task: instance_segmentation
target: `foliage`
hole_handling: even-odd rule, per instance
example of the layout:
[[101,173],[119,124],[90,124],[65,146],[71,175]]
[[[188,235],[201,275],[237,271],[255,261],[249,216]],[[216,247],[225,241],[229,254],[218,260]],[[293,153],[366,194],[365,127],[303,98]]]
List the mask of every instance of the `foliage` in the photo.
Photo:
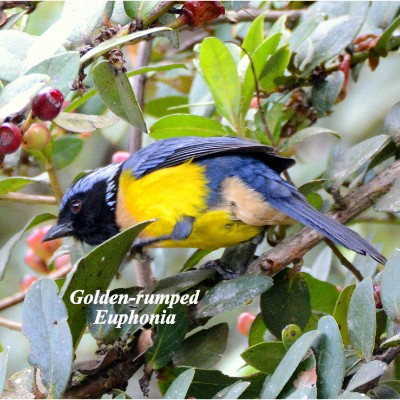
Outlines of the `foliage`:
[[[47,213],[48,204],[59,204],[62,192],[60,181],[72,181],[70,166],[82,171],[80,157],[94,137],[112,152],[116,145],[137,150],[138,130],[156,140],[181,136],[240,136],[273,146],[281,155],[297,157],[299,148],[321,135],[341,141],[342,133],[318,125],[323,117],[335,112],[335,105],[345,100],[363,63],[379,71],[379,60],[400,47],[398,2],[295,2],[291,3],[223,2],[229,16],[223,16],[189,32],[186,19],[169,12],[181,8],[179,2],[141,1],[99,1],[86,5],[66,0],[60,18],[39,36],[25,32],[27,23],[41,8],[28,2],[2,10],[0,32],[0,123],[12,120],[25,132],[35,119],[30,112],[33,97],[45,86],[57,87],[67,101],[62,112],[49,125],[51,142],[42,150],[22,150],[1,159],[0,199],[4,204],[31,203],[43,206],[43,213],[36,216],[18,232],[9,236],[0,250],[0,276],[11,269],[12,253],[27,231],[54,217]],[[29,369],[14,374],[4,394],[58,397],[99,397],[115,388],[125,387],[129,378],[144,365],[141,384],[144,394],[153,376],[164,398],[300,398],[320,398],[399,397],[400,318],[399,314],[400,250],[392,253],[385,268],[357,255],[352,264],[364,278],[356,284],[353,274],[332,262],[332,252],[326,248],[306,259],[311,267],[299,271],[300,260],[292,260],[295,267],[283,270],[273,277],[248,274],[225,282],[212,270],[192,270],[209,252],[197,251],[184,264],[177,262],[174,273],[143,289],[137,285],[128,288],[116,280],[112,291],[109,286],[121,265],[132,261],[126,255],[147,222],[122,232],[94,249],[83,248],[77,243],[68,246],[75,268],[65,280],[38,279],[29,289],[23,308],[22,330],[30,342]],[[394,165],[399,155],[400,116],[398,102],[386,116],[384,131],[346,147],[334,147],[325,174],[313,176],[300,189],[317,208],[347,207],[339,201],[347,189],[362,190],[364,184]],[[230,333],[228,323],[214,323],[216,316],[251,304],[260,306],[241,356],[242,367],[234,377],[212,368],[223,359]],[[139,294],[199,298],[193,306],[145,304],[143,300],[133,306],[108,303],[100,308],[120,319],[98,325],[98,305],[74,304],[70,295],[79,290],[90,296],[109,289],[108,295],[135,297]],[[385,194],[373,205],[376,212],[363,221],[398,225],[400,180],[389,187],[375,189]],[[98,344],[99,359],[82,363],[72,363],[86,326]],[[254,258],[255,246],[226,251],[221,259],[237,271]],[[4,385],[9,349],[0,352],[0,391]],[[143,322],[146,315],[176,319],[173,325]],[[267,235],[270,245],[282,240],[286,232],[271,229]],[[95,150],[90,157],[98,166],[108,163]],[[148,61],[138,48],[150,40]],[[129,394],[114,390],[115,398],[129,398]],[[128,320],[133,308],[139,320]],[[381,377],[391,369],[390,382]],[[144,101],[139,92],[145,88]],[[236,12],[246,7],[244,15]]]

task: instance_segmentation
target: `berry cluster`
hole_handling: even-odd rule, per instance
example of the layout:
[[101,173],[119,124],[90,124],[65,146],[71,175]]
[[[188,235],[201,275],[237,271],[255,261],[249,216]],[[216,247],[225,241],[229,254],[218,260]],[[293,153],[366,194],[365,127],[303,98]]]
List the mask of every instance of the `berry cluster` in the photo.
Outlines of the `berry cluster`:
[[[52,226],[48,225],[43,227],[34,229],[27,238],[26,242],[27,246],[24,261],[33,271],[40,273],[48,274],[50,271],[49,266],[55,252],[62,244],[62,239],[57,239],[46,242],[41,241],[50,228]],[[64,254],[58,257],[54,261],[54,265],[55,269],[59,269],[71,263],[69,255]],[[34,280],[30,274],[29,276],[25,276],[21,282],[21,290],[30,285]]]
[[[43,149],[48,143],[50,139],[50,132],[47,126],[40,122],[34,122],[28,126],[21,128],[15,123],[11,121],[7,121],[0,125],[0,155],[10,154],[16,152],[21,145],[23,149],[38,150]],[[32,102],[32,116],[42,121],[50,121],[57,117],[61,110],[64,99],[62,93],[57,89],[50,87],[45,87],[36,95]]]

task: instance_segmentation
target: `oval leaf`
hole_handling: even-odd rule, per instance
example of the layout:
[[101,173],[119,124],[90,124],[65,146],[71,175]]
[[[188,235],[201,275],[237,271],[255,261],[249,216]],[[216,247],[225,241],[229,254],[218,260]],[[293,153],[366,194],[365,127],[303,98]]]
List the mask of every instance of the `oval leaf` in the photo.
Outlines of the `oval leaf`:
[[361,367],[352,378],[347,386],[346,391],[350,391],[355,390],[361,386],[365,384],[370,382],[379,377],[388,369],[388,365],[386,363],[376,360],[367,363],[361,366]]
[[320,334],[318,331],[310,331],[301,336],[290,348],[271,377],[266,383],[260,395],[260,399],[274,399],[277,397],[293,374],[307,352]]
[[163,397],[163,399],[185,399],[187,392],[194,377],[195,371],[192,367],[182,373],[173,381]]
[[112,112],[133,126],[137,127],[142,131],[147,132],[147,130],[143,115],[136,98],[126,73],[120,72],[116,72],[112,66],[106,61],[102,61],[93,68],[92,73],[93,81],[98,92],[103,101]]
[[345,359],[344,348],[338,326],[335,320],[330,316],[325,316],[318,321],[318,331],[322,333],[320,340],[315,350],[316,351],[317,367],[317,389],[319,398],[337,398],[341,390],[345,373]]
[[310,294],[306,283],[301,273],[295,274],[293,277],[290,271],[285,270],[274,277],[274,286],[268,291],[261,296],[260,304],[262,316],[267,327],[276,337],[280,338],[282,329],[289,324],[296,324],[303,330],[310,319],[311,313],[311,309]]
[[58,288],[54,281],[47,279],[40,279],[32,284],[28,291],[24,302],[22,316],[22,332],[28,339],[30,343],[30,349],[29,362],[31,365],[39,368],[42,375],[43,381],[48,390],[48,394],[50,398],[61,398],[63,393],[67,386],[71,374],[73,357],[72,339],[70,330],[67,321],[68,316],[66,308],[58,294]]
[[219,392],[214,396],[214,399],[238,399],[241,394],[245,391],[250,384],[250,382],[244,381],[239,381],[225,388]]
[[241,90],[238,73],[235,62],[231,54],[225,44],[218,39],[210,37],[203,40],[200,53],[200,67],[207,85],[214,98],[215,104],[219,112],[236,127],[240,126],[239,121]]
[[41,178],[37,178],[17,177],[10,177],[12,178],[8,178],[1,180],[0,181],[0,195],[2,195],[11,192],[17,191],[29,184],[41,182],[43,182],[47,183],[46,181]]
[[196,318],[210,317],[232,309],[247,302],[272,287],[273,283],[271,278],[263,276],[245,275],[232,280],[221,282],[208,291],[197,306]]
[[223,136],[227,134],[223,126],[218,122],[211,119],[195,115],[179,114],[173,114],[175,115],[166,116],[156,121],[150,128],[150,136],[156,139],[164,139],[174,137],[197,136],[204,137]]
[[5,350],[0,353],[0,395],[2,394],[5,382],[6,376],[7,367],[9,351],[9,347],[8,346]]
[[336,303],[334,311],[333,316],[337,323],[339,328],[344,345],[350,345],[351,343],[348,330],[347,322],[348,310],[351,299],[356,286],[357,285],[353,284],[352,285],[345,287],[341,292]]
[[213,326],[207,329],[203,329],[185,339],[181,346],[174,355],[173,359],[174,365],[179,365],[190,366],[198,368],[210,368],[216,364],[220,359],[225,350],[228,338],[229,328],[226,323],[222,323]]
[[61,112],[54,121],[56,124],[69,131],[81,133],[86,132],[91,132],[97,129],[106,128],[111,126],[116,123],[119,119],[116,115],[112,114],[100,116],[96,115],[92,115],[73,113],[67,113]]
[[276,342],[262,342],[250,347],[243,352],[241,356],[245,362],[258,370],[267,374],[272,374],[278,366],[282,360],[286,353],[286,349],[282,342]]
[[400,251],[398,248],[390,258],[387,263],[382,273],[381,284],[381,298],[382,304],[387,315],[392,321],[400,322],[400,294],[399,290],[400,284]]
[[366,359],[370,358],[373,353],[375,343],[376,327],[376,312],[373,289],[372,278],[368,277],[358,284],[355,289],[349,305],[347,321],[350,339],[356,352],[361,356]]
[[67,136],[63,136],[56,139],[52,142],[52,160],[57,169],[61,169],[65,167],[71,163],[77,157],[81,150],[83,145],[83,141],[80,137]]

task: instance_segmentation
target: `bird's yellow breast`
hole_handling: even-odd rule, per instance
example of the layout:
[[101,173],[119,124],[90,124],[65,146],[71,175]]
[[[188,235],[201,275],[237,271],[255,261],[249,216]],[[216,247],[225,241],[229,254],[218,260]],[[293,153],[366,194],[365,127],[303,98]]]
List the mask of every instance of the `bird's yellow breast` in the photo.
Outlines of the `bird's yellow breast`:
[[179,241],[164,241],[156,244],[157,247],[193,247],[205,249],[209,249],[232,246],[252,238],[259,234],[262,228],[248,225],[236,219],[229,209],[209,209],[207,205],[207,198],[209,194],[209,188],[205,173],[205,167],[195,163],[188,162],[175,167],[166,168],[152,172],[137,180],[129,171],[124,171],[120,177],[116,213],[117,223],[121,229],[125,229],[137,223],[148,220],[157,219],[154,223],[150,224],[142,233],[141,237],[155,237],[171,234],[176,223],[186,215],[195,218],[192,232],[187,239]]

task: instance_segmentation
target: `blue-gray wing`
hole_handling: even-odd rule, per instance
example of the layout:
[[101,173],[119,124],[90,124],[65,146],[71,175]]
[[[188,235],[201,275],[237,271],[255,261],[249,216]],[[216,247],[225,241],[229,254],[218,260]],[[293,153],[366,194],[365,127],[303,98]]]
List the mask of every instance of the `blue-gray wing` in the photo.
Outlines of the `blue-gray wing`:
[[123,165],[123,170],[130,169],[135,177],[139,178],[153,171],[164,168],[175,166],[183,163],[189,160],[196,160],[203,159],[210,156],[234,154],[248,155],[259,159],[279,174],[294,164],[294,160],[277,155],[273,148],[253,141],[234,137],[180,137],[169,139],[161,140],[150,145],[133,154]]

